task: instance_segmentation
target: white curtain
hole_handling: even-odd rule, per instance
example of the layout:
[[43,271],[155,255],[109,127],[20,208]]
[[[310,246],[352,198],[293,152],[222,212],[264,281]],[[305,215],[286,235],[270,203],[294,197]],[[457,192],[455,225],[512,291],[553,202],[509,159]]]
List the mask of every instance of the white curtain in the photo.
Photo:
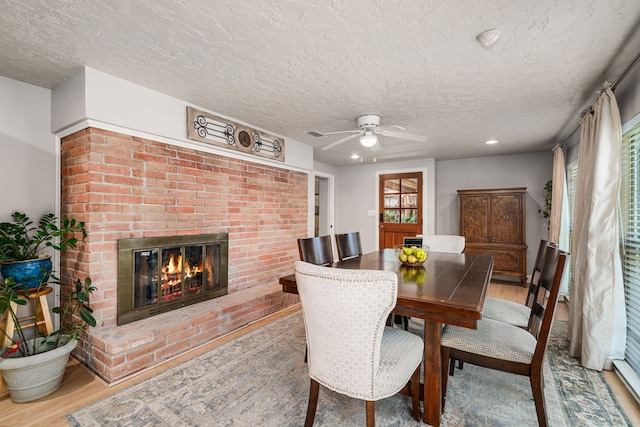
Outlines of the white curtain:
[[[549,228],[549,237],[550,241],[556,243],[560,249],[568,252],[570,244],[569,239],[569,231],[570,223],[564,155],[561,147],[558,144],[553,150],[552,198]],[[567,295],[569,290],[569,275],[566,268],[563,275],[560,288],[559,295]]]
[[599,370],[610,368],[611,360],[624,357],[624,348],[626,340],[626,321],[622,275],[619,251],[619,221],[618,198],[620,183],[621,139],[621,128],[619,112],[614,94],[608,85],[593,106],[592,113],[584,114],[582,119],[574,220],[574,230],[572,246],[572,282],[570,288],[570,354],[574,357],[580,357],[583,367]]

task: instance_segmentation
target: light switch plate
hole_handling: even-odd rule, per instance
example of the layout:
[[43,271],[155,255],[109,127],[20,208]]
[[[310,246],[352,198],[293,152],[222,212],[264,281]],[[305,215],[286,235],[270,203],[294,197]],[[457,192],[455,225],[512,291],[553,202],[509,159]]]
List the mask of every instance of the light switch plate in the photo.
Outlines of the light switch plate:
[[375,210],[368,210],[367,215],[371,217],[374,216],[375,216]]

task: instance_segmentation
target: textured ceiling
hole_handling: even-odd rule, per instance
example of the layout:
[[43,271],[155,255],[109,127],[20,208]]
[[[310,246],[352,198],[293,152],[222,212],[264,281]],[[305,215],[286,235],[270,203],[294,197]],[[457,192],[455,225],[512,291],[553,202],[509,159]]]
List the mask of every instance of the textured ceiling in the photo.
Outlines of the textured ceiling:
[[[640,0],[407,0],[392,2],[385,0],[136,0],[0,1],[0,75],[47,88],[54,88],[84,65],[295,140],[314,146],[315,160],[335,165],[353,164],[347,156],[356,150],[366,162],[425,157],[449,159],[545,150],[566,139],[578,126],[580,112],[596,99],[596,91],[606,79],[614,82],[640,50]],[[381,136],[382,150],[373,153],[352,139],[324,152],[318,149],[345,136],[335,135],[318,138],[305,134],[309,131],[327,132],[356,129],[355,117],[366,113],[382,115],[381,128],[398,131],[393,125],[404,127],[406,132],[429,136],[428,142],[418,143]],[[480,48],[474,37],[491,27],[502,31],[502,37],[491,51]],[[484,140],[496,138],[501,143],[486,147]]]

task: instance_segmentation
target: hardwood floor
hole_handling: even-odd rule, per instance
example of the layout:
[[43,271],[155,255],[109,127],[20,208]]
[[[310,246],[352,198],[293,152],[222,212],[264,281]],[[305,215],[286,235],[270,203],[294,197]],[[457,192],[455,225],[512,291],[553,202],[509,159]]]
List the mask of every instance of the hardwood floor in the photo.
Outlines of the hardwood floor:
[[[0,384],[0,426],[16,425],[25,426],[44,426],[51,427],[68,425],[64,417],[67,414],[160,372],[181,362],[207,351],[261,326],[266,323],[286,315],[298,309],[296,305],[227,335],[166,363],[109,387],[101,380],[72,358],[64,375],[62,387],[50,396],[35,402],[23,404],[16,404],[11,401],[5,387]],[[634,425],[640,425],[640,406],[613,372],[605,372],[605,377],[625,411]],[[525,300],[526,289],[515,282],[496,282],[489,287],[489,295],[520,302]],[[558,308],[556,318],[560,320],[568,320],[568,306],[563,303]]]

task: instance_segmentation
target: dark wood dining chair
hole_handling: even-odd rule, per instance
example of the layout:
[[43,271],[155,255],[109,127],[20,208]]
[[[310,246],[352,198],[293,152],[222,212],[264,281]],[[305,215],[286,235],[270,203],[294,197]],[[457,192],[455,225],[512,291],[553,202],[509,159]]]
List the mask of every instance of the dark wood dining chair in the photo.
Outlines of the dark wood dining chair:
[[[493,297],[486,297],[483,309],[483,319],[490,319],[527,329],[530,324],[531,314],[531,310],[539,289],[539,278],[542,270],[547,248],[557,246],[553,243],[541,238],[530,282],[530,284],[526,299],[524,304]],[[450,375],[454,375],[454,365],[450,367]],[[463,369],[463,364],[461,361],[457,364],[459,369]]]
[[538,293],[539,285],[539,280],[546,254],[547,248],[556,246],[555,243],[542,239],[539,246],[533,270],[529,284],[529,288],[526,299],[524,304],[493,297],[486,297],[483,312],[483,318],[487,318],[496,320],[526,329],[529,325],[531,316],[531,309]]
[[335,236],[338,255],[338,260],[342,261],[346,259],[357,257],[362,255],[362,251],[359,232],[352,232],[350,233],[336,234]]
[[316,237],[298,239],[298,245],[300,260],[317,265],[325,265],[333,263],[333,255],[331,237],[328,235]]
[[546,427],[547,421],[543,390],[544,389],[543,362],[557,303],[560,284],[568,254],[554,247],[548,247],[545,254],[539,282],[539,291],[532,307],[531,323],[528,330],[509,324],[490,319],[483,319],[478,322],[476,330],[448,325],[443,330],[441,343],[442,377],[442,408],[444,409],[446,397],[448,363],[454,363],[454,359],[479,366],[529,377],[539,426]]
[[[297,239],[298,245],[300,260],[309,263],[322,266],[333,264],[333,254],[331,238],[328,234],[324,236]],[[305,350],[304,362],[306,363],[308,359],[308,346]]]

